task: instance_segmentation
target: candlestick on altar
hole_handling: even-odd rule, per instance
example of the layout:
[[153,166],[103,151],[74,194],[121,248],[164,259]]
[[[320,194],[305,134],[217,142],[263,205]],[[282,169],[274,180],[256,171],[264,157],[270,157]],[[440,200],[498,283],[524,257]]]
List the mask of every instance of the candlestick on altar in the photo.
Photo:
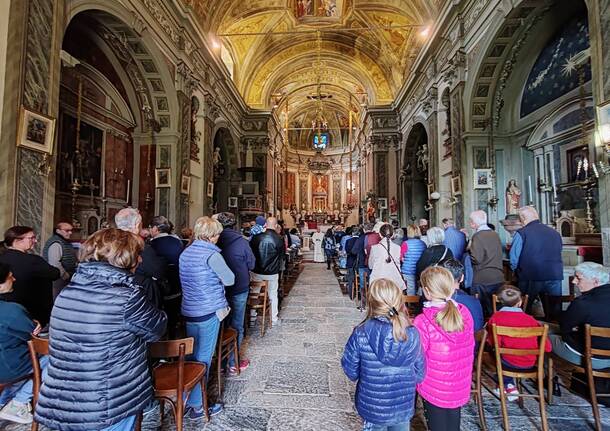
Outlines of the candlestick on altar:
[[558,199],[557,198],[557,189],[556,184],[555,173],[554,168],[552,168],[551,173],[551,178],[553,193],[554,200]]
[[529,197],[528,195],[529,202],[528,202],[530,205],[533,204],[533,200],[532,185],[532,181],[531,176],[528,176],[528,187]]
[[100,187],[101,185],[101,196],[103,199],[106,195],[105,184],[105,172],[106,171],[102,170],[101,175],[101,182]]
[[128,205],[129,205],[130,199],[130,191],[131,183],[129,179],[128,178],[127,182],[126,203]]

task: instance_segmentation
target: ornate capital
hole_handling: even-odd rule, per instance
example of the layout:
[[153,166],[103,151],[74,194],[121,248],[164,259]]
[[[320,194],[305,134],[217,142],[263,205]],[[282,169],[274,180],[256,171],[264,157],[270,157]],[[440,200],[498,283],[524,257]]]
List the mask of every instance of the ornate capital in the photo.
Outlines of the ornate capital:
[[185,94],[190,98],[197,87],[199,83],[199,79],[196,79],[195,75],[189,66],[184,62],[180,61],[177,66],[178,88],[182,89]]
[[395,150],[395,149],[399,148],[401,140],[401,134],[396,133],[394,134],[390,134],[374,135],[369,138],[368,142],[374,152],[387,151],[391,149]]

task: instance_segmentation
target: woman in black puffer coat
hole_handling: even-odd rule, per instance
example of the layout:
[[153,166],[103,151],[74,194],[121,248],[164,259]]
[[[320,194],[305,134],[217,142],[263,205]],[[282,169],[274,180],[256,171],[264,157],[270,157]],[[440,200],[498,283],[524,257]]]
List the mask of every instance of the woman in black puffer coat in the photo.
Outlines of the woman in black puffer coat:
[[166,315],[147,301],[142,289],[133,280],[133,272],[138,263],[138,257],[143,247],[143,241],[134,234],[116,229],[106,229],[96,233],[85,242],[81,251],[80,264],[71,282],[57,298],[51,315],[50,330],[50,360],[41,390],[35,414],[36,420],[54,430],[67,431],[95,431],[109,428],[127,430],[132,429],[137,413],[143,410],[152,397],[152,382],[147,366],[147,354],[146,343],[158,340],[166,330]]

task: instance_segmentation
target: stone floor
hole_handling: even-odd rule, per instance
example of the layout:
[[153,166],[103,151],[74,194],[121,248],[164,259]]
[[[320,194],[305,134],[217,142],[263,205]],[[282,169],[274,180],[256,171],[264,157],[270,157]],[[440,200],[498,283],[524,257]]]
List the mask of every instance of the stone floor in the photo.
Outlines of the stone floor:
[[[282,324],[271,329],[261,338],[258,327],[254,327],[245,343],[244,350],[252,365],[238,377],[226,380],[224,394],[225,410],[207,423],[203,420],[186,422],[184,430],[237,431],[290,430],[309,431],[329,430],[336,431],[361,429],[362,424],[353,407],[355,385],[348,381],[341,370],[340,361],[344,345],[353,328],[363,317],[350,300],[341,294],[335,276],[322,264],[306,263],[305,268],[288,297],[284,299],[280,315]],[[593,429],[592,411],[585,400],[567,393],[563,387],[563,396],[547,409],[550,428],[554,430],[584,430]],[[540,429],[538,405],[532,400],[526,400],[524,409],[520,409],[514,402],[510,405],[511,426],[515,429],[531,430]],[[502,430],[499,403],[488,392],[484,400],[488,430]],[[462,430],[480,430],[476,406],[472,402],[462,410]],[[158,412],[145,416],[144,430],[174,430],[170,414],[166,415],[164,423],[160,426]],[[412,430],[426,430],[420,408],[412,422]],[[0,422],[0,430],[15,431],[27,431],[29,427]],[[610,414],[602,408],[605,426],[610,431]]]

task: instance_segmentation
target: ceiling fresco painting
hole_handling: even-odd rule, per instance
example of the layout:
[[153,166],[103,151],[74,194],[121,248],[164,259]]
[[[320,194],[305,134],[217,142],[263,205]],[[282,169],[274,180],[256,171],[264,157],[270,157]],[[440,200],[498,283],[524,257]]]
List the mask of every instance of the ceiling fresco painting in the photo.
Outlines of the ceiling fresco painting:
[[[310,124],[318,111],[322,110],[331,130],[329,146],[342,145],[340,119],[348,117],[350,110],[358,113],[363,105],[378,106],[392,103],[402,84],[409,76],[413,62],[425,42],[422,32],[432,24],[445,0],[181,0],[191,8],[204,32],[215,45],[222,46],[231,56],[231,76],[247,104],[254,109],[277,109],[288,115],[290,127]],[[297,148],[310,142],[312,137],[302,129],[291,133],[291,141]],[[326,95],[320,103],[319,92]],[[294,143],[292,136],[300,137]]]

